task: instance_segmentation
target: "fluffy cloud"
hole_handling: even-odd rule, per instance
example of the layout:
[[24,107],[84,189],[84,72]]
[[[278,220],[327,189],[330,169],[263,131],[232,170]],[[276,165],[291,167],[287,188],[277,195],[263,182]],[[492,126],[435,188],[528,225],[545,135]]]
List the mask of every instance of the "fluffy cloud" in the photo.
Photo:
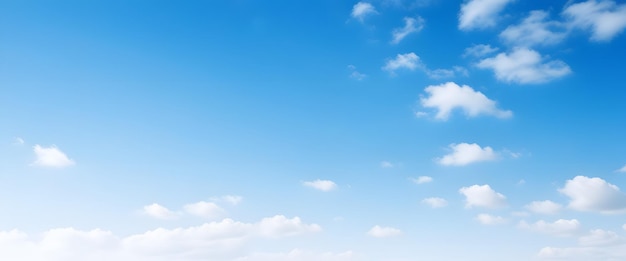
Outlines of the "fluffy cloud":
[[143,213],[151,217],[159,219],[167,220],[174,219],[178,218],[179,215],[165,207],[155,203],[152,203],[154,204],[144,206],[143,209]]
[[623,242],[623,238],[616,233],[612,231],[608,231],[600,229],[594,229],[589,232],[589,234],[582,236],[578,240],[579,244],[585,246],[601,246],[610,245],[618,243]]
[[67,155],[54,145],[47,147],[43,147],[39,145],[35,145],[33,148],[36,156],[36,159],[33,165],[47,167],[61,168],[70,166],[75,165],[75,162],[67,156]]
[[365,2],[358,2],[358,3],[354,5],[351,14],[352,17],[359,20],[359,21],[363,21],[366,17],[370,15],[376,14],[378,13],[373,5],[369,3]]
[[418,184],[422,184],[429,183],[433,181],[433,178],[428,176],[420,176],[420,177],[412,179],[411,179],[414,183]]
[[500,216],[495,216],[487,214],[479,214],[478,216],[477,214],[476,220],[485,225],[494,225],[503,224],[507,222],[508,221],[504,218]]
[[452,151],[451,153],[440,158],[435,161],[439,164],[446,166],[462,166],[467,165],[473,163],[485,161],[492,161],[497,159],[497,155],[491,147],[487,147],[481,148],[481,146],[475,143],[470,144],[466,143],[462,143],[458,144],[454,144],[448,145]]
[[497,79],[506,82],[514,82],[522,84],[533,84],[542,83],[562,77],[571,73],[570,66],[559,60],[545,61],[538,52],[525,48],[516,48],[510,53],[501,53],[494,57],[481,60],[477,65],[480,68],[493,70]]
[[578,238],[578,246],[561,248],[555,247],[546,247],[541,249],[538,256],[545,259],[574,260],[626,260],[626,245],[623,237],[612,231],[608,231],[600,229],[595,229],[586,234]]
[[429,197],[431,198],[426,198],[421,201],[424,204],[426,204],[433,208],[441,208],[447,206],[448,202],[445,199],[436,197]]
[[507,4],[514,0],[470,0],[461,5],[461,9],[459,15],[459,29],[463,30],[467,30],[485,28],[495,26],[498,14],[502,11]]
[[382,227],[377,225],[373,227],[366,233],[369,235],[373,237],[382,238],[393,237],[398,236],[402,234],[401,230],[391,227]]
[[453,110],[458,109],[462,111],[469,117],[475,117],[481,115],[488,115],[500,118],[509,118],[514,114],[509,110],[505,110],[499,109],[496,102],[490,99],[480,92],[473,89],[469,86],[465,85],[461,86],[453,82],[449,82],[439,85],[430,85],[423,90],[429,95],[420,97],[420,102],[423,107],[437,109],[436,119],[447,120]]
[[465,207],[468,208],[476,207],[495,208],[499,208],[504,207],[507,205],[505,196],[495,191],[488,185],[473,185],[469,187],[462,187],[458,192],[465,196]]
[[226,211],[216,204],[212,202],[201,201],[194,203],[185,205],[183,208],[186,212],[192,215],[200,217],[209,219],[213,218],[217,218],[224,215]]
[[585,2],[573,4],[569,6],[563,11],[563,15],[569,19],[569,24],[573,27],[591,31],[592,35],[590,40],[597,41],[608,41],[623,31],[626,27],[626,4],[621,4],[617,5],[614,1],[600,1],[590,0]]
[[558,190],[561,193],[569,197],[570,201],[568,207],[575,210],[582,211],[596,211],[604,213],[611,213],[625,211],[626,209],[626,194],[622,193],[618,187],[609,183],[602,179],[597,177],[591,178],[584,176],[577,176],[574,178],[567,181],[564,187]]
[[320,179],[313,181],[309,181],[303,182],[303,185],[309,187],[319,190],[324,191],[329,191],[333,190],[337,188],[337,186],[333,181],[329,180],[321,180]]
[[578,220],[574,219],[568,220],[560,219],[552,223],[541,220],[536,222],[532,224],[529,224],[524,221],[520,221],[518,227],[522,229],[526,229],[537,232],[541,233],[548,234],[555,236],[570,236],[574,235],[578,233],[580,228],[580,224]]
[[405,17],[404,20],[405,25],[401,28],[397,28],[392,31],[392,39],[391,43],[393,44],[397,44],[407,36],[412,33],[416,33],[422,30],[424,25],[424,19],[420,17],[415,18],[409,17]]
[[463,56],[466,57],[470,56],[477,57],[482,57],[497,51],[500,48],[494,47],[489,46],[491,45],[479,44],[478,45],[474,45],[465,49]]
[[547,62],[536,51],[525,48],[516,48],[510,53],[500,53],[494,57],[481,60],[477,65],[480,68],[493,70],[498,80],[506,82],[514,82],[524,84],[547,82],[567,75],[572,72],[568,65],[559,60],[555,60]]
[[396,70],[402,69],[413,70],[423,67],[420,61],[420,59],[415,53],[411,52],[412,53],[398,54],[395,59],[389,59],[385,65],[382,69],[391,73],[394,74]]
[[507,43],[517,46],[549,45],[558,43],[565,39],[567,35],[566,29],[564,24],[560,22],[548,20],[549,14],[544,11],[532,11],[528,17],[523,20],[520,24],[507,27],[499,36]]
[[546,201],[534,201],[529,204],[525,206],[525,208],[532,212],[540,214],[555,214],[559,212],[563,208],[561,205],[549,200],[544,200]]
[[260,235],[270,238],[277,238],[284,237],[293,236],[304,233],[313,233],[321,231],[321,226],[314,224],[307,224],[303,223],[299,217],[295,217],[291,219],[281,215],[276,216],[262,219],[259,225],[259,229]]

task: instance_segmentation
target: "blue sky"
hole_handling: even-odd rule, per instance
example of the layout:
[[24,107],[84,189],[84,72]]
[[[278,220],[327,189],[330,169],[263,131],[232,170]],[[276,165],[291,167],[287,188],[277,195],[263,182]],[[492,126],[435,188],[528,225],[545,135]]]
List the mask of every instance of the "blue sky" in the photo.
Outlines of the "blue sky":
[[623,88],[626,38],[626,4],[622,1],[403,0],[357,1],[35,1],[0,1],[0,158],[0,260],[183,260],[361,260],[370,261],[431,260],[626,260],[626,144],[623,138],[626,125],[626,92]]

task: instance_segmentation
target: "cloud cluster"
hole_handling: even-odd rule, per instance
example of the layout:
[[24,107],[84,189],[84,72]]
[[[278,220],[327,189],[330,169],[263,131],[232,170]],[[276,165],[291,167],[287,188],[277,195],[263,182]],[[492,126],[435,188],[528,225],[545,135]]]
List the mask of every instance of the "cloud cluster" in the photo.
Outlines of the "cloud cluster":
[[477,63],[477,67],[484,69],[492,69],[498,80],[510,83],[533,84],[544,83],[567,75],[571,73],[570,67],[562,61],[558,60],[545,61],[548,59],[542,56],[536,51],[527,48],[519,47],[508,53],[500,53],[494,57],[484,59]]

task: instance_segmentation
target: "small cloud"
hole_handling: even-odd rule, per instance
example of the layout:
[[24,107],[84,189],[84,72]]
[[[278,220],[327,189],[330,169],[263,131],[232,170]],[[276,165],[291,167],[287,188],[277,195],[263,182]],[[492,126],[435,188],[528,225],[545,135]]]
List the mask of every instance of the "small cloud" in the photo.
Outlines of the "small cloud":
[[626,172],[626,165],[623,166],[623,167],[615,171],[619,172],[623,172],[622,173]]
[[243,197],[235,195],[224,195],[226,196],[216,197],[211,197],[210,200],[213,201],[223,202],[227,202],[233,205],[238,205],[243,199]]
[[50,167],[59,168],[68,167],[76,164],[75,163],[74,160],[70,159],[67,155],[54,145],[47,147],[43,147],[39,145],[35,145],[33,148],[37,159],[33,163],[33,165],[44,167]]
[[570,201],[568,205],[568,208],[579,211],[595,211],[603,213],[614,213],[626,211],[626,194],[621,191],[617,186],[607,182],[599,177],[590,178],[585,176],[577,176],[574,178],[567,181],[564,187],[559,189],[558,191],[565,196],[569,197]]
[[433,178],[428,176],[421,176],[417,178],[411,178],[412,181],[417,184],[422,184],[429,183],[433,181]]
[[415,111],[415,116],[418,118],[428,117],[426,116],[430,115],[426,112],[422,111],[417,111],[416,113]]
[[518,185],[520,186],[525,184],[527,182],[523,179],[522,179],[518,181],[517,184]]
[[176,213],[171,211],[165,207],[155,203],[152,203],[154,204],[144,206],[143,209],[143,213],[151,217],[158,219],[166,220],[170,220],[175,219],[179,217],[179,214]]
[[471,144],[466,143],[462,143],[458,144],[452,144],[448,146],[452,151],[451,153],[444,156],[435,160],[437,163],[444,166],[463,166],[474,163],[486,161],[493,161],[497,159],[497,155],[492,148],[487,146],[483,148],[479,145],[475,143]]
[[460,110],[468,117],[476,117],[482,115],[487,115],[503,119],[509,118],[513,116],[513,111],[500,109],[496,101],[490,99],[482,93],[467,85],[460,86],[453,82],[448,82],[443,84],[427,86],[424,90],[427,95],[420,98],[421,106],[425,108],[432,108],[437,110],[436,119],[443,120],[447,120],[452,112],[456,110]]
[[373,227],[366,233],[369,235],[373,237],[382,238],[393,237],[398,236],[402,234],[401,230],[391,227],[382,227],[377,225]]
[[546,61],[546,58],[541,56],[537,51],[522,47],[518,47],[509,53],[501,53],[494,57],[481,60],[476,66],[483,69],[491,69],[495,74],[495,78],[503,82],[525,84],[535,84],[544,83],[567,75],[571,73],[571,69],[567,64],[560,60]]
[[564,40],[567,35],[566,29],[563,23],[555,21],[546,21],[549,17],[549,13],[544,11],[537,10],[535,11],[531,11],[530,15],[517,25],[511,25],[500,33],[500,37],[506,42],[515,46],[526,46],[528,47],[536,45],[551,45],[556,44]]
[[210,202],[202,201],[198,202],[185,205],[183,208],[186,212],[192,215],[204,218],[212,219],[217,218],[222,216],[227,212],[220,207],[216,203]]
[[490,45],[481,44],[477,44],[470,47],[466,48],[464,52],[463,57],[466,57],[471,56],[480,58],[492,53],[498,51],[499,48],[495,47],[491,47]]
[[362,22],[366,17],[371,15],[378,14],[378,13],[373,5],[369,3],[365,2],[358,2],[358,3],[354,5],[351,14],[352,17]]
[[431,198],[426,198],[421,201],[424,204],[426,204],[433,208],[441,208],[447,206],[448,203],[446,199],[435,197],[429,197]]
[[546,201],[534,201],[529,204],[525,206],[525,208],[532,212],[540,214],[556,214],[561,211],[563,207],[561,205],[549,200],[544,200]]
[[563,15],[568,19],[568,25],[575,28],[591,31],[592,35],[590,39],[593,41],[604,42],[609,41],[617,35],[621,33],[626,27],[626,4],[621,4],[617,5],[614,1],[601,1],[589,0],[589,1],[573,4],[569,6],[563,11]]
[[478,216],[477,214],[476,220],[480,222],[481,224],[486,225],[497,225],[506,223],[507,221],[506,219],[500,216],[495,216],[487,214],[479,214]]
[[407,17],[404,18],[404,23],[405,23],[404,27],[400,28],[397,28],[392,31],[392,39],[391,43],[393,44],[397,44],[410,34],[415,33],[416,33],[422,30],[424,26],[424,19],[418,16],[417,18]]
[[488,185],[473,185],[469,187],[462,187],[458,192],[465,196],[466,208],[478,207],[493,208],[499,208],[504,207],[507,205],[505,196],[495,191]]
[[321,180],[320,179],[313,181],[309,181],[303,182],[303,185],[309,187],[326,192],[336,189],[337,187],[336,183],[330,180]]
[[550,235],[563,237],[566,236],[571,236],[577,234],[579,231],[581,226],[579,221],[575,219],[567,220],[563,219],[559,219],[552,223],[547,222],[542,220],[536,222],[532,224],[529,224],[524,221],[520,221],[518,225],[519,228],[533,231]]
[[25,142],[22,138],[18,137],[17,136],[14,140],[13,144],[16,145],[23,145]]
[[514,0],[470,0],[462,4],[459,16],[459,29],[464,30],[481,29],[496,26],[498,15],[508,3],[512,2]]
[[353,65],[348,65],[348,69],[350,72],[350,73],[349,77],[356,80],[360,81],[367,77],[367,75],[359,72],[357,71],[355,66]]
[[380,163],[380,167],[383,168],[392,168],[396,166],[392,163],[388,161],[383,161]]
[[420,61],[420,59],[415,53],[411,52],[412,53],[398,54],[395,59],[389,59],[386,63],[384,67],[381,68],[386,71],[387,71],[393,75],[395,75],[395,71],[400,69],[404,69],[412,71],[423,66]]

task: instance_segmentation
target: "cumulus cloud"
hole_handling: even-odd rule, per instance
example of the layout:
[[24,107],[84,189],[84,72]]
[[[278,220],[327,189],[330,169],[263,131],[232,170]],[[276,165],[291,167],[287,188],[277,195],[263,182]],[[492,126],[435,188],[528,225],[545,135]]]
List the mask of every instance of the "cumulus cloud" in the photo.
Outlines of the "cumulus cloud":
[[396,58],[388,60],[385,65],[382,69],[389,72],[393,75],[396,70],[403,69],[410,70],[414,70],[418,68],[422,68],[423,66],[421,63],[420,59],[415,53],[411,52],[412,53],[397,54]]
[[503,224],[507,222],[508,221],[504,218],[500,216],[495,216],[482,213],[484,214],[481,214],[477,215],[476,220],[480,222],[481,224],[486,225],[494,225]]
[[464,52],[463,57],[473,56],[474,57],[483,57],[487,55],[495,52],[499,50],[499,48],[495,47],[491,47],[490,45],[482,44],[477,44],[470,47],[466,48]]
[[481,60],[477,65],[480,68],[493,70],[497,79],[501,81],[518,83],[523,84],[535,84],[547,82],[564,76],[570,74],[571,70],[569,66],[563,62],[559,60],[546,61],[539,53],[533,50],[525,48],[516,48],[510,53],[501,53],[494,57]]
[[433,178],[429,176],[419,176],[421,177],[411,179],[414,183],[418,184],[422,184],[429,183],[433,181]]
[[183,208],[186,212],[192,215],[200,217],[209,219],[221,217],[221,216],[225,215],[226,211],[216,204],[212,202],[201,201],[196,203],[186,204]]
[[[319,225],[302,223],[299,218],[286,218],[282,216],[274,216],[255,223],[245,223],[227,219],[217,222],[206,223],[199,226],[169,229],[161,228],[124,237],[116,236],[111,232],[98,229],[85,231],[68,228],[52,229],[39,236],[32,237],[23,232],[16,230],[6,232],[0,231],[0,260],[57,261],[80,261],[84,260],[97,261],[115,260],[126,261],[160,261],[175,260],[186,261],[209,260],[221,261],[232,260],[251,255],[247,251],[248,245],[253,240],[264,240],[288,237],[318,232],[320,229]],[[241,259],[245,260],[263,260],[261,259]]]
[[373,237],[382,238],[393,237],[398,236],[402,234],[401,230],[391,227],[382,227],[378,225],[377,225],[373,227],[366,233],[369,235]]
[[526,209],[532,212],[540,214],[555,214],[559,212],[560,212],[563,207],[559,204],[549,200],[544,200],[546,201],[534,201],[529,204],[525,206]]
[[626,4],[617,4],[613,1],[601,1],[589,0],[589,1],[573,4],[569,6],[563,11],[563,15],[568,19],[568,23],[573,27],[591,31],[591,41],[609,41],[622,32],[626,27]]
[[464,30],[479,29],[495,26],[499,14],[507,4],[514,0],[470,0],[462,4],[459,16],[459,29]]
[[397,44],[410,34],[415,33],[416,33],[422,30],[424,25],[424,19],[418,16],[417,18],[407,17],[404,18],[404,27],[394,29],[392,32],[392,38],[391,43],[393,44]]
[[327,192],[333,190],[337,188],[337,186],[333,181],[329,180],[322,180],[318,179],[314,181],[309,181],[303,182],[303,185],[309,187],[319,190]]
[[549,45],[556,44],[564,40],[567,35],[566,27],[563,23],[549,20],[549,14],[544,11],[537,10],[531,12],[529,16],[524,19],[520,24],[508,26],[499,36],[506,42],[512,45],[520,46]]
[[590,231],[587,235],[581,236],[578,240],[578,244],[585,246],[602,246],[611,245],[623,242],[623,238],[613,231],[609,231],[600,229],[595,229]]
[[464,166],[473,163],[487,161],[492,161],[497,159],[497,155],[492,148],[488,146],[483,148],[479,145],[475,143],[470,144],[466,143],[462,143],[458,144],[452,144],[448,146],[452,151],[451,153],[444,156],[435,160],[439,165],[450,166]]
[[378,13],[373,5],[369,3],[365,2],[358,2],[358,3],[354,5],[351,14],[352,17],[362,22],[367,16],[373,15]]
[[570,201],[568,205],[569,208],[580,211],[595,211],[605,213],[612,213],[626,211],[626,195],[615,185],[609,183],[602,179],[597,177],[591,178],[584,176],[577,176],[574,178],[567,181],[564,187],[559,189],[558,191],[568,197]]
[[468,208],[476,207],[493,208],[499,208],[504,207],[507,205],[505,196],[499,193],[494,190],[488,185],[473,185],[469,187],[462,187],[458,192],[465,196],[465,207]]
[[33,165],[44,167],[62,168],[70,166],[75,165],[75,161],[71,159],[62,151],[57,147],[53,145],[49,147],[43,147],[39,145],[35,145],[33,148],[36,156],[36,159]]
[[424,204],[426,204],[433,208],[441,208],[447,206],[448,202],[445,199],[436,197],[429,197],[431,198],[426,198],[421,201]]
[[151,217],[159,219],[168,220],[175,219],[179,217],[179,214],[176,213],[172,211],[167,208],[156,203],[152,203],[154,204],[144,206],[143,209],[143,213]]
[[574,219],[569,220],[563,219],[559,219],[554,222],[550,223],[543,220],[540,220],[534,223],[529,224],[524,221],[520,221],[518,227],[522,229],[526,229],[532,231],[561,237],[566,236],[572,236],[578,234],[580,229],[581,224],[578,220]]
[[436,118],[442,120],[447,120],[452,112],[457,109],[463,111],[466,116],[471,117],[476,117],[480,115],[487,115],[499,118],[510,118],[514,114],[509,110],[503,110],[498,108],[496,101],[490,99],[482,93],[473,89],[469,86],[465,85],[460,86],[453,82],[448,82],[443,84],[427,86],[424,90],[428,95],[420,98],[421,105],[425,108],[433,108],[437,110]]
[[589,233],[578,238],[578,246],[570,247],[545,247],[540,250],[538,256],[545,259],[572,260],[626,260],[626,246],[624,238],[615,232],[599,229],[595,229],[588,232]]

